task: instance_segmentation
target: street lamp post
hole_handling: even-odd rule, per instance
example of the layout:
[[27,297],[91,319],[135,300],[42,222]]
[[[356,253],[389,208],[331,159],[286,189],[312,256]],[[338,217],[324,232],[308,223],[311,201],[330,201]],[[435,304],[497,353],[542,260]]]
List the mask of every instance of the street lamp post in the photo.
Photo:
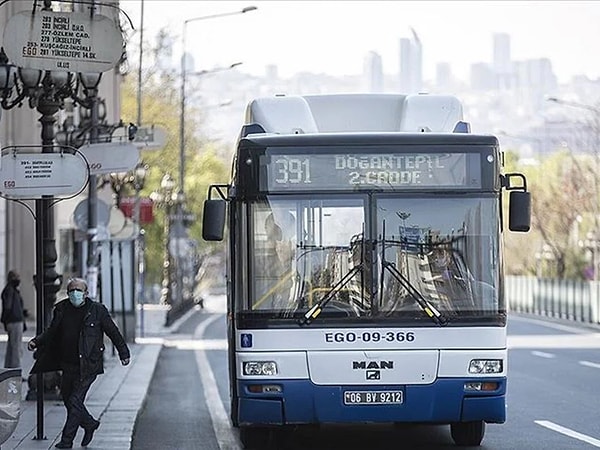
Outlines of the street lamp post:
[[[163,273],[162,280],[161,303],[165,304],[171,307],[173,306],[172,285],[172,259],[170,250],[171,220],[172,207],[174,204],[174,198],[176,184],[170,174],[165,174],[162,178],[159,191],[152,192],[150,195],[151,200],[159,207],[164,208],[165,214],[163,231],[165,243],[163,253]],[[166,320],[169,325],[172,314],[169,309]]]
[[[87,238],[88,248],[86,273],[86,277],[90,298],[95,299],[97,295],[98,277],[98,260],[96,240],[98,222],[97,213],[97,180],[96,175],[90,174],[89,178],[88,193],[88,205]],[[89,109],[90,113],[90,144],[98,143],[99,132],[98,128],[99,118],[98,86],[100,82],[102,73],[80,73],[78,77],[80,82],[83,87],[87,103],[78,102],[83,106]]]
[[[242,14],[256,10],[258,8],[254,6],[249,6],[237,11],[216,14],[196,17],[188,19],[183,22],[182,37],[181,75],[180,98],[180,128],[179,132],[180,136],[179,171],[179,188],[180,192],[184,192],[185,158],[185,117],[186,95],[186,80],[187,76],[186,65],[186,37],[187,25],[192,22]],[[240,63],[235,63],[232,67]]]
[[135,192],[134,216],[135,234],[135,260],[137,272],[136,276],[135,291],[140,310],[140,336],[144,337],[144,306],[145,300],[144,296],[145,292],[144,285],[145,267],[144,252],[145,248],[144,241],[144,231],[141,225],[141,204],[140,191],[144,188],[145,180],[148,170],[148,165],[141,161],[136,166],[133,173],[133,185]]
[[[181,78],[180,95],[180,112],[179,135],[179,175],[178,198],[176,216],[177,224],[183,224],[185,197],[184,179],[185,177],[185,118],[186,96],[186,81],[187,77],[186,62],[186,36],[187,26],[189,23],[241,14],[257,10],[257,6],[249,6],[240,10],[203,16],[195,17],[187,19],[183,22],[182,35],[182,49],[180,74]],[[177,273],[177,296],[178,300],[184,300],[180,297],[183,295],[182,286],[182,281],[180,278],[181,272],[178,268]],[[234,63],[229,68],[239,65],[241,63]],[[207,73],[208,71],[196,73],[199,74]]]
[[[64,105],[64,99],[71,97],[71,74],[64,72],[45,71],[34,69],[18,68],[8,62],[3,47],[0,51],[0,107],[7,110],[21,106],[27,98],[29,107],[36,110],[40,113],[42,153],[54,153],[54,125],[56,121],[55,115]],[[35,236],[36,269],[35,274],[36,300],[36,333],[40,333],[48,326],[52,308],[56,300],[56,295],[62,283],[62,277],[56,271],[57,254],[55,240],[54,218],[51,210],[54,200],[51,195],[35,200],[35,215],[36,219]],[[35,380],[37,403],[37,439],[43,439],[43,421],[44,379],[43,374],[37,374]]]

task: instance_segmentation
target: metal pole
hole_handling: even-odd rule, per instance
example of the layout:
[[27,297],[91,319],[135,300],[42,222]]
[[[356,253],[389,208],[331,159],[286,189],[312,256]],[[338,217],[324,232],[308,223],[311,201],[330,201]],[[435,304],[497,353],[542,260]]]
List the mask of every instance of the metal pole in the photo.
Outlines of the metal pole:
[[145,263],[144,258],[145,240],[145,236],[144,231],[142,228],[139,233],[140,249],[138,265],[140,290],[140,297],[139,297],[141,306],[140,313],[140,333],[141,337],[144,337],[144,316],[145,294],[144,286],[145,282]]
[[[36,275],[35,279],[36,291],[36,334],[41,333],[44,329],[44,281],[41,275],[44,269],[43,258],[43,208],[44,206],[41,200],[36,200],[35,204],[36,210],[36,218],[35,222],[36,228],[36,243],[35,247],[36,255]],[[36,439],[40,440],[44,439],[44,391],[43,372],[36,374],[36,394],[37,428]]]
[[[144,337],[144,298],[143,271],[144,265],[143,258],[144,258],[142,237],[143,233],[140,224],[140,191],[139,180],[136,180],[135,221],[135,234],[134,259],[137,264],[136,289],[136,294],[140,310],[140,336]],[[141,0],[140,23],[140,36],[139,53],[138,76],[137,107],[137,124],[141,127],[142,121],[142,77],[143,55],[144,16],[144,0]]]
[[122,327],[123,335],[127,341],[126,309],[125,294],[124,284],[123,269],[122,241],[117,242],[118,248],[119,270],[120,293],[121,301],[121,305]]
[[[53,201],[53,196],[44,196],[36,202],[36,247],[37,255],[36,266],[37,270],[36,277],[37,290],[36,334],[41,334],[49,324],[51,311],[56,299],[56,293],[60,287],[60,278],[55,269],[57,258],[54,235],[54,219],[51,209]],[[48,91],[39,101],[37,109],[41,116],[39,120],[42,125],[41,137],[42,143],[42,153],[53,153],[55,114],[60,108],[60,103],[52,98]],[[37,384],[36,388],[37,412],[37,432],[36,439],[40,440],[44,439],[43,433],[44,427],[43,413],[44,391],[43,374],[38,374],[36,378]],[[51,91],[49,87],[49,72],[46,72],[43,83],[44,89]]]
[[139,57],[138,74],[137,105],[137,125],[140,126],[142,122],[142,73],[143,51],[143,44],[144,22],[144,0],[141,0],[140,25]]
[[[87,242],[88,246],[86,279],[90,298],[95,300],[97,296],[98,278],[97,251],[96,241],[98,221],[97,212],[98,208],[97,185],[97,179],[96,175],[89,175],[88,198],[88,209]],[[91,121],[90,142],[92,144],[98,142],[98,123],[99,119],[98,106],[97,88],[93,88],[88,90],[90,105],[90,117]]]
[[165,199],[165,221],[164,225],[165,245],[163,259],[163,298],[165,303],[171,307],[171,309],[167,310],[166,319],[166,326],[170,325],[172,314],[172,295],[171,286],[172,282],[171,275],[171,257],[169,248],[171,239],[171,227],[170,218],[171,212],[170,199]]
[[182,46],[181,69],[180,115],[180,134],[179,165],[179,192],[184,193],[185,160],[185,110],[186,94],[185,90],[186,84],[186,57],[185,53],[186,41],[186,27],[188,21],[184,21],[182,36]]
[[138,176],[136,172],[134,181],[135,193],[134,216],[135,231],[133,244],[134,246],[134,268],[136,273],[135,275],[135,293],[140,310],[140,335],[143,336],[143,323],[144,295],[142,271],[143,271],[143,254],[142,231],[140,222],[141,218],[141,210],[140,185],[141,181],[137,178]]

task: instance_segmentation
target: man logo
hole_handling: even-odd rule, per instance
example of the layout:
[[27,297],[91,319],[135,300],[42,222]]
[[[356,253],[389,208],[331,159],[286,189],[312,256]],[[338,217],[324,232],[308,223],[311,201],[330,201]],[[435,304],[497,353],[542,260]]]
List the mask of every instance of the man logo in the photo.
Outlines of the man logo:
[[381,374],[379,370],[367,370],[366,373],[366,379],[369,380],[380,380],[381,376]]

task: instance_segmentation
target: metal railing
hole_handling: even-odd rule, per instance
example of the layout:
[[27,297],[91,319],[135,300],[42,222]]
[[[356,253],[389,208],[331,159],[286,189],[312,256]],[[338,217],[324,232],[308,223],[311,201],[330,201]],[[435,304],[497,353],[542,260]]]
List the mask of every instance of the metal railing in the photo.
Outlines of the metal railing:
[[600,282],[529,277],[523,276],[507,276],[505,282],[505,297],[507,301],[509,311],[526,313],[550,317],[596,324],[600,323]]

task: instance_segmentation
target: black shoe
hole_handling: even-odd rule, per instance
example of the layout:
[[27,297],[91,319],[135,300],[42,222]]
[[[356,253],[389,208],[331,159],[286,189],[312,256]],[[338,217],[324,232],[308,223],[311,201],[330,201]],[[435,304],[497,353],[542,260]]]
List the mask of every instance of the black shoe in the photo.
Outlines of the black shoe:
[[98,428],[100,426],[100,422],[96,421],[95,425],[94,425],[90,428],[84,428],[85,432],[83,438],[81,442],[81,446],[85,447],[90,443],[93,438],[94,433]]
[[66,443],[61,441],[55,445],[55,448],[62,449],[71,449],[72,447],[72,443]]

